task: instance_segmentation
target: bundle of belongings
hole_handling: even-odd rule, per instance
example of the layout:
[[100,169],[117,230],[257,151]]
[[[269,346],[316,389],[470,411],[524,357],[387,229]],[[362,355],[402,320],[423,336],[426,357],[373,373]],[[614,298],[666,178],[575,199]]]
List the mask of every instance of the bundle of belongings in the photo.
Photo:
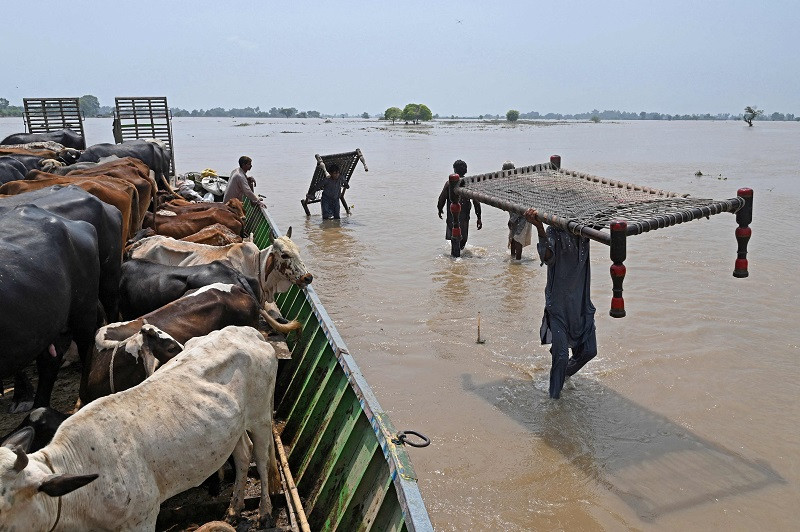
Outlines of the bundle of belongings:
[[183,175],[177,184],[178,188],[177,191],[181,196],[190,201],[199,201],[218,202],[222,200],[226,191],[228,182],[227,178],[219,176],[214,169],[207,168],[200,172],[190,172]]

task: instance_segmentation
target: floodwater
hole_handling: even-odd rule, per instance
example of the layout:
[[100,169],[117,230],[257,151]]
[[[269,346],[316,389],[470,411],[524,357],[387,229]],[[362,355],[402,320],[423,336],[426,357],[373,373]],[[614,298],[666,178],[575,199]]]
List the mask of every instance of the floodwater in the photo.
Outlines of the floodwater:
[[[178,173],[210,167],[229,174],[241,154],[251,155],[258,189],[282,229],[291,225],[319,295],[383,407],[398,429],[416,429],[434,442],[426,449],[409,449],[425,502],[437,530],[707,530],[786,530],[800,523],[800,374],[798,207],[800,203],[800,123],[758,122],[750,129],[742,122],[625,122],[529,124],[439,123],[416,126],[359,120],[175,119],[174,136]],[[599,356],[568,382],[559,401],[547,398],[550,353],[538,341],[546,273],[527,246],[521,262],[511,261],[507,249],[507,213],[484,206],[483,231],[472,230],[462,259],[450,259],[443,223],[436,215],[436,200],[455,159],[465,159],[471,174],[498,170],[507,158],[519,166],[547,161],[551,154],[560,154],[565,168],[707,198],[731,198],[741,186],[755,189],[749,279],[731,277],[736,254],[735,217],[728,213],[629,238],[625,288],[627,318],[608,317],[611,294],[608,248],[592,243],[592,299],[596,306]],[[317,203],[307,219],[300,204],[314,171],[314,155],[358,149],[362,149],[370,172],[358,166],[346,195],[353,213],[339,222],[321,220]],[[87,119],[88,142],[111,142],[111,120]],[[23,129],[21,119],[1,119],[0,136]],[[476,344],[478,312],[485,344]]]

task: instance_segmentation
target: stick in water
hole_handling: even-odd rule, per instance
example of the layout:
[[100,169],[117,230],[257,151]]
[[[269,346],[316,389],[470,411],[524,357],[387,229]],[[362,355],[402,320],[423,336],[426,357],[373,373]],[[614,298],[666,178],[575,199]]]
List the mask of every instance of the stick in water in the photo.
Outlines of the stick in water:
[[481,344],[485,343],[485,339],[481,339],[480,329],[481,315],[479,311],[478,313],[478,326],[477,324],[478,330],[478,336],[476,342],[476,343]]

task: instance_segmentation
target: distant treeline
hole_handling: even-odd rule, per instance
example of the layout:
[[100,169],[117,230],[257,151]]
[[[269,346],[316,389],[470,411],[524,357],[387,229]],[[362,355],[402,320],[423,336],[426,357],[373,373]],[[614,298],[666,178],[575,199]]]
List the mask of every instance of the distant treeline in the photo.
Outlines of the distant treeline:
[[319,118],[323,116],[320,112],[314,110],[304,111],[298,111],[295,107],[287,108],[280,108],[272,107],[267,111],[263,111],[258,107],[235,108],[227,109],[217,107],[206,110],[200,109],[195,109],[191,111],[179,108],[171,108],[172,115],[175,117],[232,117],[255,118]]
[[[588,112],[573,114],[549,113],[544,114],[534,111],[519,114],[519,118],[533,120],[541,119],[558,120],[590,120],[595,119],[606,120],[743,120],[743,113],[735,114],[727,113],[709,114],[666,114],[642,111],[638,113],[614,110],[606,110],[602,111],[595,110]],[[765,114],[757,116],[755,120],[770,121],[800,121],[800,117],[795,117],[795,114],[775,112],[769,115]],[[506,115],[492,114],[459,117],[454,115],[449,118],[496,119],[505,119]]]
[[[574,114],[549,113],[543,114],[536,111],[520,113],[519,118],[533,120],[541,119],[558,120],[743,120],[743,114],[720,113],[716,114],[667,114],[642,111],[638,113],[614,110],[592,111]],[[273,107],[268,110],[262,110],[258,107],[233,108],[229,109],[217,107],[206,110],[200,109],[188,110],[175,107],[170,109],[174,117],[219,117],[264,118],[321,118],[336,117],[347,118],[357,116],[368,118],[368,112],[359,115],[339,114],[323,114],[316,110],[300,111],[293,107]],[[97,98],[91,95],[85,95],[80,98],[80,107],[86,117],[107,117],[113,115],[113,106],[100,106]],[[0,117],[23,117],[23,107],[11,105],[7,99],[0,97]],[[761,114],[754,120],[767,121],[800,121],[800,117],[790,113],[773,112]],[[464,116],[450,115],[450,119],[506,119],[505,115],[491,114]],[[383,118],[384,113],[376,113],[372,117]],[[436,114],[433,119],[444,118]]]

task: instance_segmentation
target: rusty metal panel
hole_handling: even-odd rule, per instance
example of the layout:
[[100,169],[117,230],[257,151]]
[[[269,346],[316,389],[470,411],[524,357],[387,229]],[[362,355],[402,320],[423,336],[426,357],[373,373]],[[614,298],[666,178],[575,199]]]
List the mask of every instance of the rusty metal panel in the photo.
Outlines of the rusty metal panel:
[[78,134],[85,139],[83,120],[79,106],[79,98],[23,98],[25,124],[28,133],[42,133],[56,131],[63,129],[69,129]]
[[129,140],[154,138],[163,141],[167,146],[170,152],[170,175],[175,175],[174,149],[171,125],[171,114],[169,110],[166,97],[115,97],[115,113],[113,127],[115,142],[120,143]]

